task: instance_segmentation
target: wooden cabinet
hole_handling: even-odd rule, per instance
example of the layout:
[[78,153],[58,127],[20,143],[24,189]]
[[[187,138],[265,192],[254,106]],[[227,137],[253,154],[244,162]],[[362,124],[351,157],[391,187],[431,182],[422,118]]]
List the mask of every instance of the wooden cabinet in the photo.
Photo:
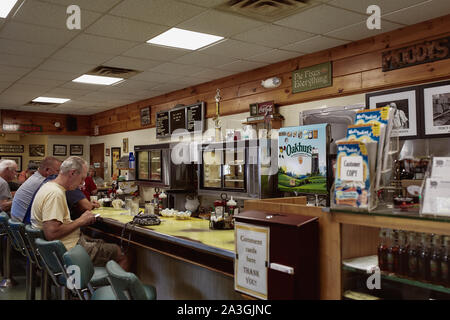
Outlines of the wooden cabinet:
[[319,267],[320,299],[329,299],[336,300],[349,297],[349,292],[353,291],[357,293],[371,293],[368,295],[354,294],[350,296],[355,299],[368,299],[377,297],[383,299],[450,299],[450,293],[449,288],[427,282],[387,273],[381,273],[381,287],[387,290],[383,291],[357,291],[365,286],[370,275],[365,270],[361,270],[355,262],[362,262],[358,258],[376,259],[380,228],[385,228],[431,234],[450,236],[450,218],[441,218],[393,215],[386,212],[366,213],[356,213],[341,211],[334,211],[330,212],[328,208],[306,206],[306,199],[302,197],[293,197],[291,198],[280,198],[245,201],[245,210],[261,210],[278,213],[290,213],[308,216],[314,216],[319,218]]

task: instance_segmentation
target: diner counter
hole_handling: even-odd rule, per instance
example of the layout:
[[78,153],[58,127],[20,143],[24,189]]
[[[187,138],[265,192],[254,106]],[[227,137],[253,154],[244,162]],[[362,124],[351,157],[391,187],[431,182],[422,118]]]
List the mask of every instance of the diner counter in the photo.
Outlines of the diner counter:
[[101,208],[93,210],[93,214],[100,214],[100,216],[95,224],[89,228],[94,231],[100,231],[114,237],[127,241],[131,232],[130,242],[136,245],[140,245],[182,260],[190,262],[233,276],[234,250],[235,246],[234,239],[234,230],[213,230],[209,228],[209,221],[197,218],[190,218],[186,220],[179,220],[172,217],[160,217],[161,224],[153,226],[140,226],[129,224],[133,217],[127,214],[127,209]]

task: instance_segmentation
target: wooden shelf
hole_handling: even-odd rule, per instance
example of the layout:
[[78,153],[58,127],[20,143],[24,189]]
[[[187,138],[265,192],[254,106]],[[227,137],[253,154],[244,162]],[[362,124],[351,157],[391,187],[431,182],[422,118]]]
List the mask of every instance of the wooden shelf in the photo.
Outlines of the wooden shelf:
[[[280,129],[282,126],[282,121],[285,119],[283,118],[272,118],[274,119],[270,119],[272,129]],[[241,124],[246,125],[256,125],[260,123],[264,123],[266,121],[263,119],[259,120],[257,120],[244,122]]]

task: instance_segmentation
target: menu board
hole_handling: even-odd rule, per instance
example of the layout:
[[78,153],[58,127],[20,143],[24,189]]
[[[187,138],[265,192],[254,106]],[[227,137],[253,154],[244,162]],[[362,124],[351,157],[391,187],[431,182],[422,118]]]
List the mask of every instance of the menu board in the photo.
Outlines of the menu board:
[[[156,138],[168,137],[178,129],[185,129],[184,134],[194,133],[196,130],[203,132],[205,129],[205,102],[199,102],[191,105],[179,107],[178,106],[172,110],[165,111],[156,113]],[[199,127],[198,121],[202,125]],[[181,130],[178,134],[183,134]],[[197,129],[196,125],[197,122]]]
[[173,134],[175,130],[180,129],[185,129],[186,127],[186,108],[182,108],[175,110],[171,110],[169,114],[170,122],[170,133]]
[[195,122],[201,122],[201,131],[203,131],[204,108],[204,103],[200,103],[198,104],[192,105],[187,107],[187,128],[188,132],[194,132],[195,130]]
[[164,137],[170,134],[169,119],[169,111],[162,111],[164,112],[160,112],[156,113],[156,136],[157,138],[162,137]]

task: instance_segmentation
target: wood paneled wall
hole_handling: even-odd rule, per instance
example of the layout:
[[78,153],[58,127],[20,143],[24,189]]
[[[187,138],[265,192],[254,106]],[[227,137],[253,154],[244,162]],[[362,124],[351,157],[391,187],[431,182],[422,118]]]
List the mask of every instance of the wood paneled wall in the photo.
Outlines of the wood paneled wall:
[[[450,35],[450,14],[435,19],[330,49],[277,63],[257,69],[205,83],[127,105],[90,116],[90,135],[94,135],[94,127],[99,126],[99,135],[103,135],[151,127],[155,126],[155,113],[162,110],[168,110],[178,104],[190,104],[200,101],[207,101],[207,117],[213,116],[215,109],[215,97],[217,87],[221,90],[221,115],[228,115],[248,111],[250,103],[274,100],[278,105],[283,106],[298,103],[403,86],[424,82],[438,81],[450,77],[450,59],[430,63],[382,73],[381,64],[381,56],[383,51],[399,48],[414,43]],[[331,61],[333,66],[333,86],[301,93],[291,94],[291,73],[296,69],[320,63]],[[260,85],[260,81],[275,76],[282,78],[282,85],[274,89],[265,89]],[[151,106],[151,124],[143,128],[140,123],[140,109],[147,106]],[[79,122],[80,130],[84,122]]]
[[[61,114],[34,112],[28,112],[9,110],[0,110],[2,122],[4,124],[20,124],[29,125],[29,124],[42,126],[42,132],[37,132],[33,134],[58,135],[65,135],[90,136],[90,116],[74,116],[77,120],[77,131],[67,131],[67,124],[66,126],[67,115]],[[60,128],[56,128],[54,125],[55,122],[60,122]]]

